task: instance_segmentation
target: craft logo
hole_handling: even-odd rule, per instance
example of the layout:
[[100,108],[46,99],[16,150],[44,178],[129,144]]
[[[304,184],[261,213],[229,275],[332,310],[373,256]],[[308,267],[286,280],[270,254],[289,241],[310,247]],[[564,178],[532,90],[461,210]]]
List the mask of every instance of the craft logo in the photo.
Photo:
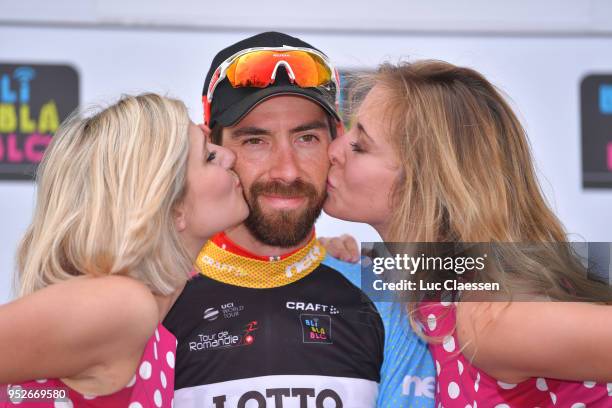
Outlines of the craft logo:
[[211,267],[215,269],[219,272],[225,273],[233,275],[237,277],[243,277],[249,274],[242,268],[229,264],[223,263],[214,259],[208,255],[203,255],[201,258],[201,262],[206,266]]
[[239,331],[233,333],[228,330],[221,330],[206,334],[200,334],[196,335],[195,341],[189,342],[189,351],[215,350],[216,349],[229,348],[241,346],[251,346],[255,341],[255,331],[259,329],[257,321],[251,321]]
[[286,308],[291,310],[306,311],[321,312],[328,313],[333,315],[341,313],[339,309],[332,305],[326,305],[322,304],[305,302],[295,301],[287,301],[286,304]]
[[34,65],[0,64],[0,180],[32,180],[46,148],[63,120],[78,107],[79,99],[78,74],[72,67],[61,65]]
[[303,334],[303,343],[311,343],[332,344],[331,331],[331,317],[326,315],[301,314],[300,318]]

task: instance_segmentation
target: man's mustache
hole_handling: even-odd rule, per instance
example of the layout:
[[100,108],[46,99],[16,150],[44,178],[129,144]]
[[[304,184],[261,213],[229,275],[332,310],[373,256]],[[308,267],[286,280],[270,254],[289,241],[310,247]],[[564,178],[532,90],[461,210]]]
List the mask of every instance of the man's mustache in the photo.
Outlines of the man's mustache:
[[249,190],[253,198],[263,194],[290,198],[299,197],[304,197],[313,198],[317,197],[317,192],[314,186],[301,180],[297,180],[289,184],[276,181],[264,182],[258,182],[253,184]]

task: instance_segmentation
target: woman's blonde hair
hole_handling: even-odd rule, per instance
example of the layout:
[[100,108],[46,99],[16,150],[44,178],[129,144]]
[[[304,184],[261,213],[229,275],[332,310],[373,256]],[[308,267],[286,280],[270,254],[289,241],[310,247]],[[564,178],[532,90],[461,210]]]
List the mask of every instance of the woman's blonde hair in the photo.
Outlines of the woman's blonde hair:
[[37,172],[37,199],[33,220],[18,248],[19,294],[23,296],[49,285],[80,275],[100,276],[114,274],[131,276],[147,284],[154,293],[169,294],[187,280],[191,261],[179,238],[174,221],[174,208],[184,195],[189,144],[188,131],[190,122],[185,105],[180,101],[153,94],[144,94],[137,96],[124,96],[116,103],[87,118],[76,112],[61,125],[47,149]]
[[588,279],[585,271],[574,258],[566,245],[557,245],[567,240],[563,227],[546,202],[537,181],[526,134],[515,114],[496,88],[476,71],[440,61],[427,60],[396,65],[383,64],[378,71],[363,78],[357,87],[359,96],[374,86],[384,91],[385,98],[380,107],[381,123],[387,124],[390,141],[400,160],[401,172],[393,191],[393,211],[389,241],[404,242],[464,242],[535,243],[540,250],[535,255],[513,248],[513,270],[487,277],[509,292],[525,290],[559,300],[612,299],[612,292],[608,286]]

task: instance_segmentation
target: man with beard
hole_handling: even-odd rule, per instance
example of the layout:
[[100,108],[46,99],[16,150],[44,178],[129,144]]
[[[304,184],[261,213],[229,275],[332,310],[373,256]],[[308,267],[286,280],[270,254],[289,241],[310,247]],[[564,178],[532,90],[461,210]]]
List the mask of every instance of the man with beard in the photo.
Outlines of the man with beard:
[[[409,329],[401,330],[399,315],[395,327],[388,327],[391,314],[387,309],[384,324],[378,309],[355,284],[359,272],[344,276],[349,270],[344,264],[326,255],[325,249],[316,239],[313,226],[321,211],[326,193],[326,178],[329,166],[327,148],[341,126],[337,110],[339,86],[337,74],[325,55],[307,43],[285,34],[271,32],[253,36],[228,47],[217,54],[206,77],[203,95],[206,125],[210,126],[212,142],[229,147],[237,156],[235,169],[240,177],[251,213],[244,223],[212,238],[201,251],[196,262],[197,275],[188,284],[163,323],[177,337],[175,406],[227,408],[246,407],[371,407],[432,406],[433,399],[416,398],[408,393],[417,366],[431,364],[426,348]],[[384,349],[391,329],[401,333],[389,348]]]

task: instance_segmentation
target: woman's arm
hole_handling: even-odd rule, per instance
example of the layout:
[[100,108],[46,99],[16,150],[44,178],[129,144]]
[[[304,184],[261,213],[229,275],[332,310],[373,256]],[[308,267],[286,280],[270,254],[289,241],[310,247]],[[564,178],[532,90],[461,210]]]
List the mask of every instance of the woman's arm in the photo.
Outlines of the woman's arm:
[[612,306],[578,303],[541,301],[543,302],[514,302],[509,304],[505,302],[461,302],[457,308],[457,334],[465,356],[469,359],[473,356],[473,363],[495,378],[505,382],[516,383],[531,377],[545,377],[566,380],[608,382],[612,381]]
[[0,383],[14,383],[41,378],[67,378],[79,375],[99,365],[107,365],[135,354],[139,358],[148,339],[158,323],[157,305],[151,292],[141,283],[131,278],[114,276],[95,278],[76,278],[66,282],[52,285],[35,293],[0,307]]

